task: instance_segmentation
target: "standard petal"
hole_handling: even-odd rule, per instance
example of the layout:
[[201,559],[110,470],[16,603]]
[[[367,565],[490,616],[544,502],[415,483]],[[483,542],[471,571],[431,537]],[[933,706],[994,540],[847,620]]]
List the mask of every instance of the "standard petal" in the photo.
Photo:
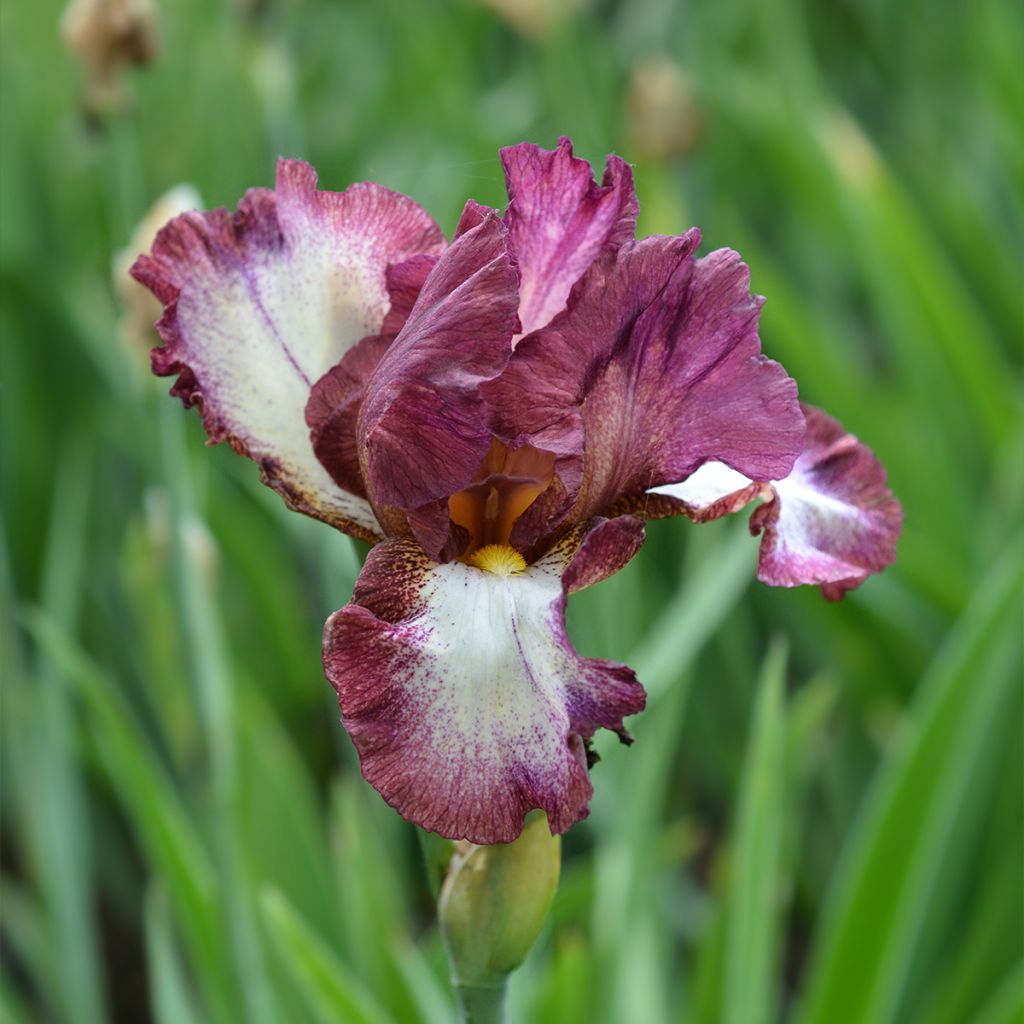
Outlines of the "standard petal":
[[[429,275],[405,325],[367,383],[358,423],[360,464],[374,505],[411,511],[429,506],[438,510],[431,520],[442,518],[447,531],[447,497],[471,481],[491,445],[486,412],[477,387],[502,371],[511,352],[511,338],[517,329],[518,279],[508,248],[507,230],[493,212],[488,212],[453,242]],[[436,532],[430,529],[431,543],[421,530],[416,534],[432,556],[437,557]]]
[[804,426],[794,384],[780,366],[761,355],[757,327],[760,302],[750,296],[748,270],[735,253],[724,249],[696,261],[692,255],[701,237],[695,230],[680,238],[654,237],[630,244],[595,264],[573,292],[568,309],[549,327],[522,340],[502,376],[481,389],[492,409],[494,430],[506,444],[530,444],[557,454],[556,470],[573,502],[570,516],[578,520],[604,512],[621,496],[645,494],[652,487],[685,479],[706,461],[721,461],[754,480],[786,476],[801,448]]
[[510,201],[505,217],[522,280],[519,313],[524,334],[545,326],[564,308],[572,287],[606,247],[615,247],[633,238],[638,209],[630,166],[614,154],[608,157],[602,185],[597,186],[589,162],[573,157],[571,141],[562,137],[557,149],[550,152],[528,142],[501,150]]
[[520,833],[525,815],[534,807],[546,811],[553,831],[561,832],[586,815],[590,794],[586,740],[600,727],[616,731],[628,743],[622,718],[644,708],[644,693],[631,670],[615,663],[579,657],[566,635],[563,616],[566,594],[597,581],[627,562],[642,543],[643,524],[631,516],[572,531],[552,552],[519,574],[500,575],[460,563],[434,564],[412,540],[391,540],[371,551],[357,585],[353,602],[331,617],[324,632],[324,671],[338,692],[343,720],[358,750],[364,776],[399,813],[427,830],[476,843],[509,842]]
[[153,352],[154,373],[179,376],[172,390],[187,406],[199,404],[210,441],[228,440],[235,449],[259,463],[264,481],[280,492],[290,506],[360,536],[378,537],[378,524],[367,501],[336,484],[315,457],[303,412],[313,384],[362,338],[379,332],[390,305],[386,269],[418,254],[438,252],[444,242],[438,227],[412,200],[373,184],[355,184],[342,193],[317,191],[315,170],[301,161],[279,161],[275,191],[251,190],[233,215],[224,210],[178,217],[159,234],[151,255],[140,257],[131,272],[166,305],[158,328],[166,344]]
[[757,483],[721,463],[707,463],[684,481],[651,489],[647,517],[654,518],[681,513],[700,523],[734,512],[758,498],[767,499],[751,515],[751,533],[763,533],[757,577],[766,584],[782,586],[821,584],[823,595],[833,601],[894,561],[902,520],[902,508],[887,486],[885,470],[870,449],[820,409],[803,405],[807,428],[805,446],[791,473],[782,480]]

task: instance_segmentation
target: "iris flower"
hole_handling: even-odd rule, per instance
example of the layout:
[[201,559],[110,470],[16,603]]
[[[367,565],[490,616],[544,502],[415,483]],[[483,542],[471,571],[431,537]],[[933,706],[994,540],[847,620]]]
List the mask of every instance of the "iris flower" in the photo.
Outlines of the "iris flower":
[[373,544],[350,601],[325,624],[323,663],[367,779],[401,815],[430,831],[479,844],[512,841],[534,807],[546,811],[553,832],[563,832],[588,813],[590,739],[602,727],[630,743],[623,719],[644,709],[645,692],[628,666],[579,656],[565,633],[566,598],[622,569],[643,545],[645,519],[681,515],[702,523],[759,500],[750,527],[762,535],[758,577],[771,585],[817,584],[833,599],[892,562],[902,513],[873,454],[825,413],[799,404],[795,382],[761,352],[757,326],[761,300],[750,295],[748,267],[728,248],[698,258],[699,232],[634,239],[638,208],[630,166],[610,155],[600,186],[565,138],[553,152],[525,143],[501,151],[510,202],[503,214],[469,201],[450,243],[416,202],[374,183],[358,183],[339,193],[318,190],[315,170],[299,160],[279,161],[275,189],[249,190],[235,212],[186,213],[171,221],[132,271],[165,304],[152,369],[177,379],[170,392],[199,409],[211,443],[224,441],[260,466],[261,478],[294,509]]

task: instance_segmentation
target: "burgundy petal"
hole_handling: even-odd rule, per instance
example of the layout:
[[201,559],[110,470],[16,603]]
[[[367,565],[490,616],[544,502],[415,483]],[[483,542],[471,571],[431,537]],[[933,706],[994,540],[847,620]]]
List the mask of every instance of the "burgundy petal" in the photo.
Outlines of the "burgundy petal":
[[547,813],[553,832],[562,832],[586,815],[590,793],[585,742],[598,727],[616,731],[628,743],[622,719],[643,709],[644,693],[631,670],[616,663],[579,657],[566,635],[563,618],[566,595],[617,570],[635,553],[643,539],[643,522],[629,516],[575,529],[546,556],[520,573],[501,574],[455,562],[438,566],[411,540],[391,540],[371,551],[357,585],[353,602],[331,617],[324,632],[324,671],[338,692],[343,719],[359,753],[363,775],[406,819],[447,837],[479,843],[509,842],[519,834],[526,814],[538,806]]
[[756,509],[751,518],[751,532],[764,532],[757,578],[770,585],[785,586],[819,582],[826,597],[834,601],[895,560],[897,541],[902,528],[902,507],[888,487],[885,470],[870,449],[820,409],[805,406],[807,438],[804,450],[788,477],[773,484],[775,498]]
[[444,240],[435,223],[412,200],[374,184],[357,184],[342,193],[317,191],[315,170],[301,161],[280,161],[275,191],[251,190],[235,212],[188,213],[175,219],[158,235],[151,255],[140,257],[131,272],[163,302],[166,310],[158,326],[165,345],[152,353],[154,373],[179,376],[172,390],[187,406],[199,404],[210,441],[226,441],[259,464],[263,480],[281,493],[290,506],[369,540],[379,536],[379,525],[368,502],[349,486],[339,486],[316,460],[303,413],[313,384],[362,338],[380,331],[390,303],[385,276],[387,267],[422,253],[437,252]]
[[310,430],[315,454],[337,484],[352,493],[368,498],[362,476],[356,436],[357,422],[367,381],[394,340],[394,335],[380,334],[364,338],[346,353],[339,362],[313,385],[305,410],[305,417]]
[[630,166],[614,155],[608,157],[602,186],[596,185],[589,162],[573,157],[571,141],[562,137],[557,150],[547,151],[527,142],[501,150],[510,203],[505,215],[521,277],[520,316],[523,334],[547,325],[565,306],[571,288],[605,248],[613,248],[633,238],[638,209]]
[[833,601],[894,561],[902,520],[902,508],[887,486],[885,471],[871,450],[820,409],[803,405],[807,426],[805,448],[784,480],[757,483],[721,463],[707,463],[683,482],[653,488],[647,513],[650,518],[681,513],[700,523],[734,512],[760,497],[767,500],[751,514],[751,533],[763,533],[757,578],[770,585],[791,586],[820,583],[824,595]]
[[605,511],[622,495],[641,495],[655,485],[682,480],[707,460],[719,460],[758,480],[787,475],[801,448],[804,426],[793,383],[780,366],[761,355],[757,327],[760,302],[750,296],[748,270],[735,253],[723,249],[697,261],[691,255],[701,239],[696,229],[679,238],[654,237],[630,244],[595,264],[573,292],[568,310],[545,329],[523,338],[502,376],[481,389],[492,409],[494,429],[506,444],[530,444],[557,454],[556,469],[574,502],[570,515],[577,520]]
[[367,336],[345,353],[340,362],[314,384],[305,411],[315,454],[338,485],[354,494],[367,497],[359,462],[356,426],[367,382],[407,319],[427,277],[439,258],[436,254],[422,253],[387,268],[386,281],[391,304],[379,334]]
[[[447,519],[443,505],[436,504],[471,481],[490,445],[491,438],[478,386],[503,370],[511,350],[511,339],[517,328],[517,275],[509,254],[505,227],[493,213],[488,213],[453,242],[428,277],[404,327],[368,382],[358,424],[360,462],[374,504],[411,511],[435,505]],[[436,539],[417,532],[433,556],[438,556]]]
[[439,259],[438,253],[420,253],[410,258],[387,267],[386,282],[391,304],[381,328],[383,334],[394,336],[398,334],[407,320],[427,278]]

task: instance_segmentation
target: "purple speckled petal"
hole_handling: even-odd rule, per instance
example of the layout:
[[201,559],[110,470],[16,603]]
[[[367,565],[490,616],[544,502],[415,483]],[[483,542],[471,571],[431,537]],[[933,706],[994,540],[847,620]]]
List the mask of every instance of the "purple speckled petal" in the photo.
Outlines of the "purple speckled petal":
[[343,719],[359,753],[363,775],[400,814],[431,832],[476,843],[511,842],[520,832],[525,814],[538,806],[547,813],[553,832],[563,832],[587,814],[590,792],[585,742],[598,727],[614,730],[628,743],[622,719],[643,709],[644,693],[631,670],[619,664],[579,657],[566,635],[563,616],[566,594],[597,582],[627,563],[643,541],[643,522],[632,516],[572,530],[550,553],[519,574],[501,576],[457,562],[435,565],[412,540],[392,540],[372,550],[357,584],[353,602],[330,617],[324,633],[324,671],[338,692]]
[[172,390],[188,406],[199,404],[208,435],[213,442],[224,440],[259,464],[263,481],[280,492],[291,507],[371,540],[381,533],[369,503],[354,490],[338,486],[316,459],[303,413],[313,384],[362,338],[379,332],[390,306],[385,270],[418,254],[439,252],[445,241],[436,225],[414,201],[374,184],[355,184],[342,193],[317,191],[315,170],[298,160],[278,163],[276,190],[250,190],[235,212],[188,213],[175,219],[158,235],[151,255],[140,257],[131,272],[163,302],[166,309],[158,327],[165,344],[152,353],[154,373],[179,376]]
[[807,428],[805,446],[791,473],[781,480],[758,484],[720,463],[707,463],[683,482],[652,489],[652,517],[681,512],[696,521],[707,521],[735,511],[759,497],[767,499],[751,515],[751,533],[763,533],[757,578],[770,585],[789,586],[820,584],[824,595],[833,601],[894,561],[902,520],[902,508],[887,486],[885,471],[871,450],[820,409],[804,405]]
[[622,495],[642,495],[652,487],[684,479],[706,460],[722,461],[755,480],[786,476],[801,448],[804,426],[794,384],[780,366],[761,355],[757,327],[760,301],[750,296],[748,270],[735,253],[723,249],[696,261],[692,256],[701,236],[694,230],[679,238],[654,237],[626,245],[597,262],[574,290],[567,310],[547,328],[522,339],[502,376],[481,388],[491,408],[494,430],[507,445],[530,444],[557,454],[556,470],[572,502],[572,510],[560,513],[579,520],[604,512]]
[[633,237],[638,209],[630,166],[614,155],[608,157],[602,185],[596,185],[589,162],[573,157],[571,141],[562,137],[557,150],[549,151],[527,142],[501,150],[510,201],[505,217],[522,280],[519,313],[524,334],[545,326],[564,308],[572,287],[605,248],[615,248]]
[[445,252],[427,278],[406,323],[368,381],[358,420],[359,457],[374,507],[395,507],[403,510],[438,509],[429,521],[444,517],[445,529],[413,529],[432,557],[439,557],[438,537],[447,529],[447,509],[441,501],[466,485],[479,467],[491,444],[486,412],[477,386],[501,372],[511,352],[511,339],[518,327],[518,278],[508,250],[507,230],[493,212],[482,211],[473,227],[466,228]]

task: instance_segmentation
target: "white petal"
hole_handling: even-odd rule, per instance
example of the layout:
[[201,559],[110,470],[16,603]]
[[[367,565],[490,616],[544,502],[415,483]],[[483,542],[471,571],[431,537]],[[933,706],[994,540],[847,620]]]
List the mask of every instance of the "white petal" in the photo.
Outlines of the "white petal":
[[199,401],[211,440],[225,440],[260,464],[266,481],[294,507],[357,533],[375,535],[380,531],[367,501],[340,488],[315,458],[304,413],[312,385],[362,338],[379,331],[390,304],[385,279],[387,265],[436,248],[443,242],[436,226],[413,201],[375,185],[353,185],[344,193],[319,192],[312,167],[297,161],[280,162],[276,192],[250,191],[234,216],[222,211],[178,217],[159,234],[151,257],[141,259],[133,271],[168,307],[160,326],[166,347],[154,351],[154,369],[160,374],[182,374],[174,391],[189,404]]
[[652,488],[647,493],[662,494],[679,500],[696,509],[703,509],[728,496],[749,486],[754,481],[721,462],[707,462],[701,466],[684,481]]

